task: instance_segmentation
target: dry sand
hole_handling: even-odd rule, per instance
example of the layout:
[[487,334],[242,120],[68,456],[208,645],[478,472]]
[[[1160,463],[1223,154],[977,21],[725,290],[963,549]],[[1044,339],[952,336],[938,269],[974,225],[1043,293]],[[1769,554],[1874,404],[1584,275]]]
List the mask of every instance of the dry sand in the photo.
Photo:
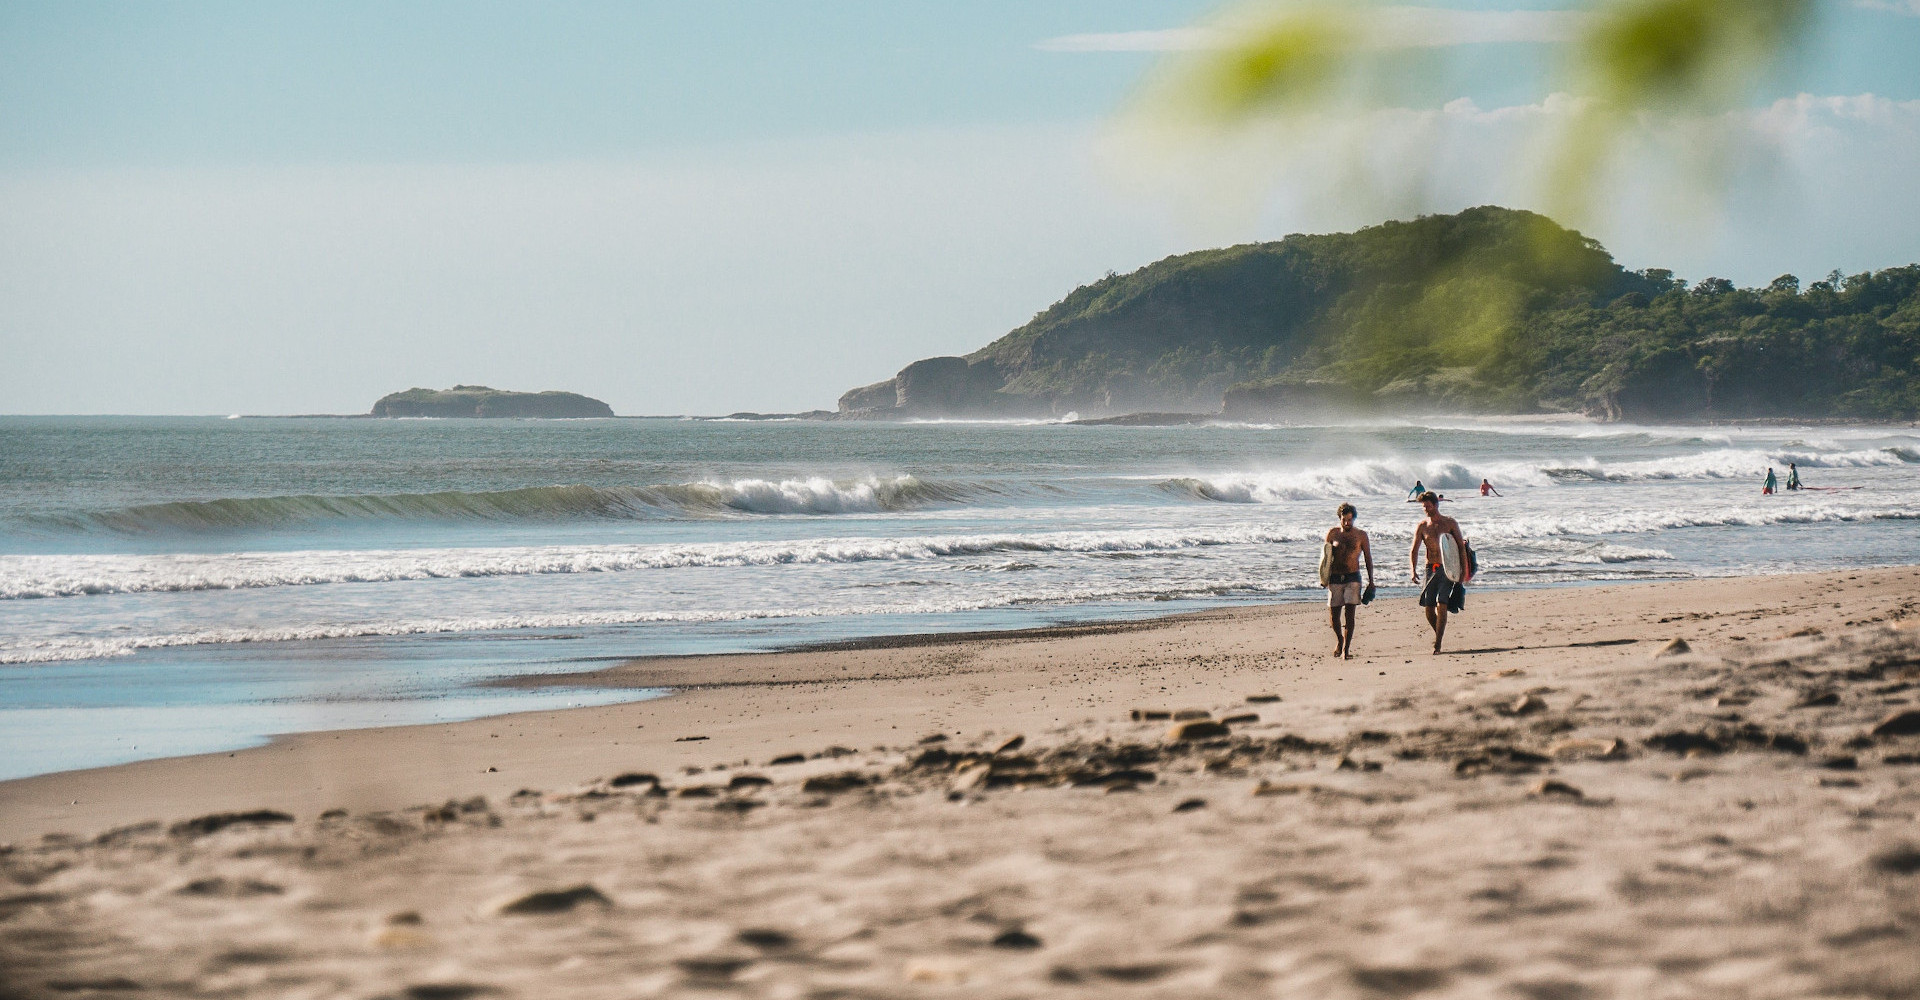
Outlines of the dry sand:
[[[292,736],[260,749],[1,783],[0,996],[896,996],[1920,997],[1920,642],[1920,570],[1892,570],[1474,594],[1442,657],[1424,654],[1423,625],[1408,598],[1364,610],[1356,660],[1332,661],[1324,609],[1298,605],[1182,616],[1157,623],[781,654],[637,661],[603,672],[603,683],[677,687],[665,700],[438,726]],[[1172,719],[1132,720],[1132,710],[1205,710],[1227,733],[1171,739]],[[1676,636],[1691,652],[1654,655]]]

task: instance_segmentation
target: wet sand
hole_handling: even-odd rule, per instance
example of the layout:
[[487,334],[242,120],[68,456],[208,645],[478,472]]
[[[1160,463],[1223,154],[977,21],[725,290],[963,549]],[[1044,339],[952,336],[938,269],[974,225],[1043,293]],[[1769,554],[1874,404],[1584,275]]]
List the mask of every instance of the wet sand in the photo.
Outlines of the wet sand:
[[1920,637],[1920,569],[1473,594],[1441,657],[1429,656],[1411,598],[1363,609],[1356,660],[1333,661],[1324,608],[1302,605],[1201,613],[1135,626],[921,640],[779,654],[639,660],[600,672],[596,683],[677,689],[663,700],[425,727],[298,735],[259,749],[0,783],[0,995],[637,996],[1151,995],[1896,997],[1920,994]]

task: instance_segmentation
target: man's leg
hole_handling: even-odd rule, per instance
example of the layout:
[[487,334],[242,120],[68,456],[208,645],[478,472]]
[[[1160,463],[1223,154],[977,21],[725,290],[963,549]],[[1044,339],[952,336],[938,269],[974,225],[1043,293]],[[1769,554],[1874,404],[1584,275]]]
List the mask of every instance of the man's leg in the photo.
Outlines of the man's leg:
[[1343,657],[1350,659],[1353,654],[1353,642],[1357,608],[1350,604],[1345,607],[1345,637],[1343,647]]
[[1441,646],[1447,623],[1448,611],[1445,605],[1441,604],[1429,610],[1429,617],[1433,625],[1434,637],[1433,653],[1437,654],[1441,652]]
[[1341,606],[1336,604],[1329,607],[1330,624],[1336,639],[1336,646],[1332,655],[1336,657],[1343,656],[1345,649],[1345,645],[1342,635],[1340,618],[1341,612]]

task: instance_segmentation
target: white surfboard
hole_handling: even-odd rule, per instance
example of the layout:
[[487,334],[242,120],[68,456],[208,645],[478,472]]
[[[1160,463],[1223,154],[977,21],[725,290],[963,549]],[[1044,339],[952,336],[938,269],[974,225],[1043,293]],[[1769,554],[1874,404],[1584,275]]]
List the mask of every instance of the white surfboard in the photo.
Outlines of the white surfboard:
[[1442,534],[1440,541],[1441,562],[1444,575],[1451,581],[1458,583],[1466,583],[1465,567],[1463,555],[1459,544],[1451,532]]
[[1333,545],[1329,542],[1323,542],[1323,548],[1318,567],[1318,578],[1321,586],[1327,586],[1331,578],[1333,563]]

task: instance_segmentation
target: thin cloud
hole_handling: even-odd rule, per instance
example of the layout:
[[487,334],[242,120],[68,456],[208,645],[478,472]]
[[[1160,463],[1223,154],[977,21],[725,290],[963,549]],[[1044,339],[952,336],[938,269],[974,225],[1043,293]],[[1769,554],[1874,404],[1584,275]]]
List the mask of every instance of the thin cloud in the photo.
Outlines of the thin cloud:
[[[1470,44],[1501,43],[1553,44],[1568,41],[1583,27],[1589,15],[1582,12],[1555,10],[1477,11],[1407,6],[1386,6],[1372,9],[1365,33],[1368,47],[1386,49],[1447,47]],[[1186,27],[1171,29],[1079,34],[1054,37],[1035,44],[1035,49],[1058,52],[1179,52],[1227,48],[1236,37],[1232,29],[1216,27]],[[1877,3],[1881,0],[1859,0],[1863,3]]]

